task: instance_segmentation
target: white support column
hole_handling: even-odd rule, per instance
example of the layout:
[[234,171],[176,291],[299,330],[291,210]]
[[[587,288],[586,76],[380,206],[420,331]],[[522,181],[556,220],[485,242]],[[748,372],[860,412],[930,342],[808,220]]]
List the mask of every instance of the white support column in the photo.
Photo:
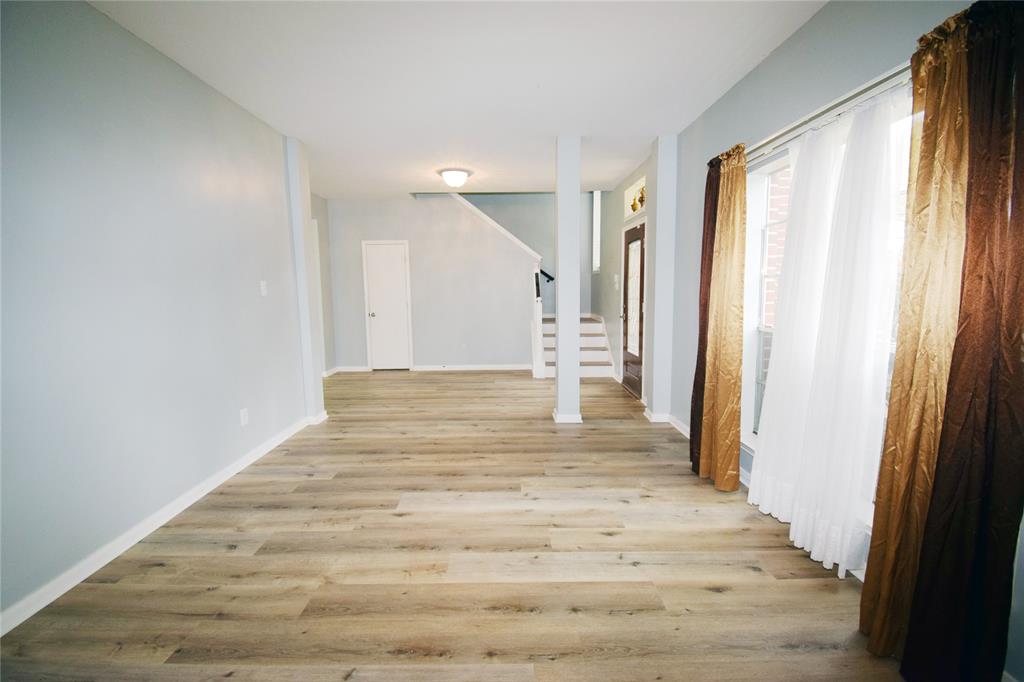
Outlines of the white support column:
[[300,355],[305,416],[310,423],[318,423],[326,419],[323,392],[324,355],[323,348],[323,331],[319,263],[319,239],[311,213],[311,198],[309,184],[308,164],[304,147],[296,138],[288,137],[285,141],[286,149],[287,191],[289,206],[289,219],[291,227],[299,317]]
[[581,280],[580,191],[581,140],[580,136],[558,136],[556,144],[556,263],[556,403],[553,415],[556,423],[581,423],[580,400],[580,303]]
[[651,326],[653,337],[651,356],[652,364],[651,380],[652,386],[648,394],[649,402],[645,415],[653,422],[668,422],[671,403],[674,291],[675,287],[675,260],[678,158],[676,134],[660,135],[657,140],[657,155],[654,215],[655,234],[653,258],[654,272],[653,320]]

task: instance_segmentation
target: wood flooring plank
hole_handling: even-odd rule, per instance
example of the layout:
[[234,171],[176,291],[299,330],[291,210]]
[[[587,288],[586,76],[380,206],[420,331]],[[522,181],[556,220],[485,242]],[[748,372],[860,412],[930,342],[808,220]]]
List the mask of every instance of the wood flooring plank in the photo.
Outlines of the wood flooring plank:
[[764,616],[774,608],[783,613],[799,600],[801,613],[807,615],[821,611],[847,613],[859,609],[860,588],[852,578],[841,582],[832,577],[798,580],[752,581],[737,581],[718,576],[702,574],[685,581],[657,583],[657,591],[667,609],[673,613],[703,614],[709,616],[741,613],[753,617]]
[[419,665],[357,666],[346,682],[527,682],[533,682],[535,678],[533,664],[506,664],[489,663],[474,665]]
[[314,592],[302,616],[312,618],[327,616],[423,616],[430,615],[503,616],[507,614],[530,615],[537,617],[649,612],[666,610],[660,593],[653,583],[564,583],[556,584],[534,583],[463,583],[416,585],[327,585]]
[[272,534],[258,550],[258,554],[307,554],[342,557],[345,553],[388,550],[399,551],[522,551],[527,550],[542,551],[550,549],[549,528],[542,526],[498,526],[462,528],[455,534],[450,528],[423,527],[417,528],[363,529],[347,531],[308,531]]
[[898,664],[893,659],[879,659],[871,656],[865,651],[859,653],[844,651],[838,653],[818,652],[811,654],[792,654],[781,658],[751,657],[696,656],[689,652],[675,655],[622,656],[603,659],[599,661],[538,662],[535,666],[536,682],[686,682],[701,680],[732,682],[826,682],[834,680],[841,682],[876,682],[897,681],[901,679],[896,668]]
[[392,618],[364,617],[319,618],[296,621],[275,621],[254,629],[249,623],[233,622],[199,623],[168,659],[167,663],[232,663],[292,665],[315,660],[356,665],[380,665],[442,663],[522,663],[574,655],[583,648],[578,633],[557,619],[536,621],[512,614],[485,618],[449,617],[433,615],[416,617],[398,616]]
[[105,617],[120,616],[166,622],[172,618],[197,619],[258,619],[297,618],[306,608],[313,591],[303,586],[211,586],[84,583],[56,600],[46,611],[51,616],[78,617],[84,622],[100,611]]
[[2,673],[5,680],[23,682],[136,682],[143,680],[154,682],[221,682],[228,680],[243,682],[532,682],[535,678],[532,664],[425,665],[295,665],[291,666],[215,665],[79,665],[72,671],[62,672],[54,671],[50,665],[36,663],[10,662]]
[[468,514],[457,511],[449,512],[367,511],[359,514],[352,525],[358,530],[379,530],[402,529],[425,531],[444,529],[456,533],[468,529],[507,527],[513,528],[528,527],[559,528],[622,528],[624,515],[618,511],[587,510],[558,512],[542,512],[532,509],[507,511],[490,511]]
[[455,553],[451,555],[445,580],[451,582],[642,582],[653,581],[674,582],[693,575],[714,575],[720,579],[749,582],[767,582],[775,579],[761,566],[758,556],[751,552],[695,552],[589,551],[555,552]]
[[704,527],[684,530],[617,528],[554,529],[550,531],[552,549],[567,551],[598,551],[605,550],[628,551],[701,551],[745,549],[775,549],[788,540],[786,530],[767,527],[753,528]]

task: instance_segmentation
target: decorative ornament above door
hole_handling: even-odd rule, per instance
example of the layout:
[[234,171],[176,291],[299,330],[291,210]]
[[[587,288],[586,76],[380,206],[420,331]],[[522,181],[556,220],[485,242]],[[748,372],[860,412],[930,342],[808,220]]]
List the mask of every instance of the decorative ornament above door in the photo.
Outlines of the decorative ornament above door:
[[646,177],[641,177],[624,192],[624,220],[628,220],[632,217],[641,214],[644,210],[647,199],[646,194]]

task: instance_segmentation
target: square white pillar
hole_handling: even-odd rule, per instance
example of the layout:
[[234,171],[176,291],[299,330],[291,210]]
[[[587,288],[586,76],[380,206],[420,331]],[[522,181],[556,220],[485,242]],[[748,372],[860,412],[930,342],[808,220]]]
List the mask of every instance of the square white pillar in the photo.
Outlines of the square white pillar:
[[553,415],[556,423],[581,423],[580,402],[580,346],[581,236],[580,232],[581,152],[581,136],[558,136],[556,143],[556,314],[556,403]]
[[653,273],[653,304],[651,366],[651,388],[648,393],[648,406],[645,414],[651,421],[668,422],[671,405],[671,398],[674,296],[678,159],[678,134],[660,135],[657,140],[656,182],[654,196]]
[[324,353],[323,348],[323,328],[318,246],[319,242],[311,211],[308,164],[304,145],[297,138],[289,137],[285,139],[286,161],[286,178],[298,302],[301,363],[305,417],[311,423],[319,423],[326,419],[323,390]]

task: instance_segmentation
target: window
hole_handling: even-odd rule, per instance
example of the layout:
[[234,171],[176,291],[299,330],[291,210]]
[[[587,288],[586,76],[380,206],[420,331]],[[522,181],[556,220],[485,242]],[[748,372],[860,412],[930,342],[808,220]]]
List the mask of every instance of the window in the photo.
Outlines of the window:
[[902,80],[805,129],[788,150],[793,176],[777,158],[767,157],[747,180],[752,185],[748,261],[761,267],[761,281],[751,279],[746,298],[760,304],[759,314],[750,321],[744,347],[761,364],[759,380],[772,379],[771,393],[754,384],[755,367],[749,368],[749,401],[760,401],[750,493],[763,512],[792,520],[791,538],[828,567],[838,564],[840,572],[864,569],[869,547],[879,460],[884,441],[886,393],[890,380],[894,309],[898,304],[897,279],[904,225],[910,133],[911,87]]
[[761,230],[761,261],[758,328],[758,341],[753,432],[757,433],[771,351],[772,332],[774,328],[778,293],[789,214],[789,206],[792,176],[792,169],[787,159],[782,159],[765,171],[763,214],[760,218]]
[[601,245],[600,241],[601,229],[601,191],[593,191],[592,196],[592,272],[596,273],[600,272],[601,260]]

